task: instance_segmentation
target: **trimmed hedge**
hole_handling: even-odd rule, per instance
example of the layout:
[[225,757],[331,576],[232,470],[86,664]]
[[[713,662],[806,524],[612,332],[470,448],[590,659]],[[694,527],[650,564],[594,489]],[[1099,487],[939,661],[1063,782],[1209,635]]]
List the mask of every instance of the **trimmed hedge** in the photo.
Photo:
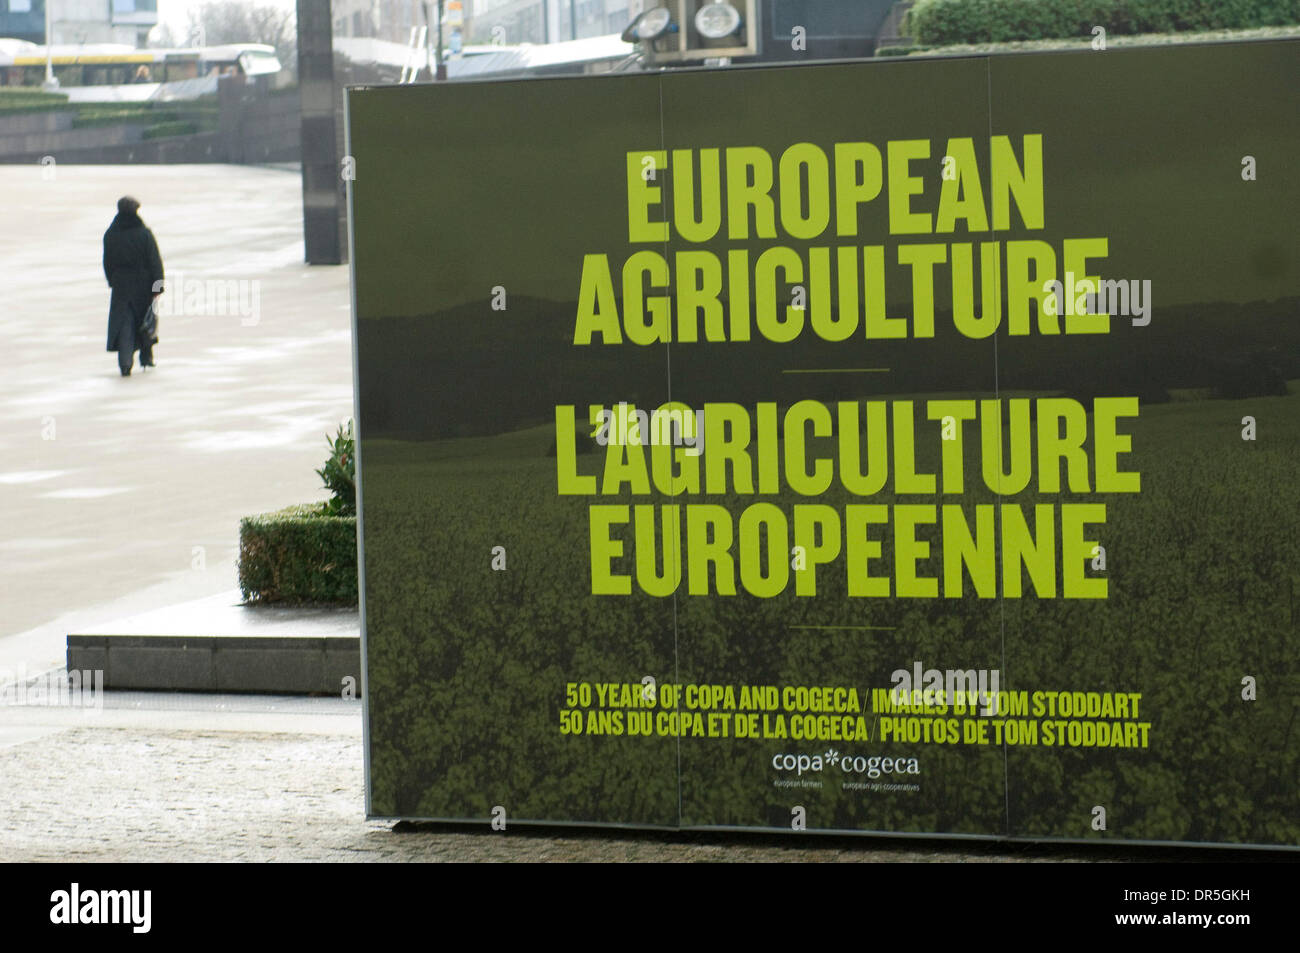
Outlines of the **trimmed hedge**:
[[916,45],[904,46],[891,45],[876,48],[874,55],[877,57],[888,57],[905,56],[931,49],[929,46],[920,46]]
[[130,108],[104,110],[100,109],[90,110],[82,108],[73,119],[72,128],[86,128],[119,125],[127,123],[141,123],[150,125],[177,121],[180,117],[175,113],[160,113],[150,110]]
[[7,104],[11,102],[46,100],[56,103],[69,101],[66,93],[47,91],[37,86],[0,86],[0,104]]
[[1,87],[0,92],[0,115],[38,111],[51,111],[77,108],[77,104],[70,104],[66,93],[49,93],[37,87]]
[[1093,26],[1101,26],[1113,35],[1256,28],[1300,23],[1300,0],[920,0],[909,12],[909,31],[920,45],[970,44],[1070,37],[1091,38]]
[[240,522],[239,584],[245,600],[249,602],[321,603],[355,605],[358,600],[357,537],[356,518],[327,515],[326,504],[317,503],[289,507],[276,512],[245,518]]
[[147,140],[151,139],[194,134],[198,132],[198,125],[194,122],[186,120],[174,120],[159,123],[144,130],[142,134],[142,139]]

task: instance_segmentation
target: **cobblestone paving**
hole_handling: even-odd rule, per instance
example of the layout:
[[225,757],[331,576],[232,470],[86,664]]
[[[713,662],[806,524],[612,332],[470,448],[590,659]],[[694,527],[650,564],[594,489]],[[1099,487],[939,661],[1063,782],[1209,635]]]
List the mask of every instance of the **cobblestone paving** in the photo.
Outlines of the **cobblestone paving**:
[[438,825],[367,822],[363,812],[362,744],[351,718],[338,731],[312,734],[288,731],[170,730],[134,727],[67,727],[0,749],[0,777],[6,779],[6,794],[0,805],[0,859],[7,861],[467,861],[986,862],[1234,859],[1221,851],[1148,853],[1078,848],[787,835],[689,834],[521,829],[496,832]]

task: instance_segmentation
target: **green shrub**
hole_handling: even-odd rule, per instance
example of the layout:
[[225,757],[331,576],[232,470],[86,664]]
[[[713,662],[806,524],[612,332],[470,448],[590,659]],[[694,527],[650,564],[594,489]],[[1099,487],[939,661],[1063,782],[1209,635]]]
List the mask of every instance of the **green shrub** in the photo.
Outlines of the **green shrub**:
[[904,46],[892,45],[894,46],[883,46],[876,49],[874,55],[877,57],[891,57],[906,56],[912,53],[929,49],[931,47],[914,45]]
[[332,515],[326,502],[289,507],[276,512],[245,518],[240,523],[239,583],[244,599],[250,602],[356,604],[358,599],[357,528],[355,516]]
[[68,102],[68,95],[64,93],[47,91],[38,86],[5,86],[0,88],[0,104],[23,103],[42,101],[56,104]]
[[330,448],[330,454],[323,468],[315,471],[321,478],[326,488],[334,495],[327,505],[331,514],[338,515],[356,515],[355,464],[355,446],[350,420],[339,427],[334,439],[326,438]]
[[175,120],[159,123],[146,129],[142,134],[143,140],[193,134],[199,131],[196,123],[186,120]]
[[174,113],[160,114],[148,109],[132,106],[119,108],[95,106],[94,108],[80,108],[72,122],[73,128],[86,128],[117,125],[129,122],[157,125],[175,122],[180,118]]
[[75,104],[70,104],[66,93],[49,93],[37,87],[2,87],[0,91],[0,114],[6,114],[37,111],[51,111],[76,108]]
[[909,31],[918,44],[934,45],[999,42],[1070,37],[1091,39],[1093,26],[1103,26],[1111,35],[1256,28],[1300,23],[1300,0],[920,0],[909,12]]

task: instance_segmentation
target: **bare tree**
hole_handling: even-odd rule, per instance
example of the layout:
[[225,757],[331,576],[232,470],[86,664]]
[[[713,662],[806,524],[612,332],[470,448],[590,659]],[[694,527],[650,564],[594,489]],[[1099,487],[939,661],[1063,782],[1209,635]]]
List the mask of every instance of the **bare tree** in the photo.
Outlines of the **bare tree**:
[[257,43],[269,45],[275,48],[281,63],[289,72],[296,74],[297,27],[295,11],[257,3],[253,0],[208,0],[195,8],[191,8],[187,15],[188,44],[213,46],[231,43]]
[[182,45],[176,37],[170,25],[163,21],[150,32],[149,46],[158,49],[173,49]]

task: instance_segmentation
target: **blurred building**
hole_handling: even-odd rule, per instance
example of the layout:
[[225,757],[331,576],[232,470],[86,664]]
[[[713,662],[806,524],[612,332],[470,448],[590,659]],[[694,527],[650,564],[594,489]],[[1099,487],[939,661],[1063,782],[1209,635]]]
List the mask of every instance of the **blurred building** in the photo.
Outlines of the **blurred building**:
[[44,43],[44,13],[42,0],[0,0],[0,37],[17,39],[37,43]]
[[333,36],[338,37],[363,38],[374,38],[398,42],[406,42],[411,26],[425,24],[423,4],[417,0],[335,0],[332,4]]
[[0,37],[20,39],[41,44],[45,42],[45,2],[51,3],[53,42],[59,44],[120,43],[142,48],[146,46],[149,32],[158,23],[157,0],[0,0]]
[[[641,9],[645,0],[443,0],[443,39],[450,48],[454,33],[461,44],[544,44],[620,33]],[[333,32],[336,37],[369,38],[406,43],[412,26],[428,25],[432,29],[438,19],[438,0],[334,0],[332,7]]]
[[642,0],[470,0],[472,7],[467,42],[476,44],[497,43],[547,43],[588,38],[620,33],[642,8]]

